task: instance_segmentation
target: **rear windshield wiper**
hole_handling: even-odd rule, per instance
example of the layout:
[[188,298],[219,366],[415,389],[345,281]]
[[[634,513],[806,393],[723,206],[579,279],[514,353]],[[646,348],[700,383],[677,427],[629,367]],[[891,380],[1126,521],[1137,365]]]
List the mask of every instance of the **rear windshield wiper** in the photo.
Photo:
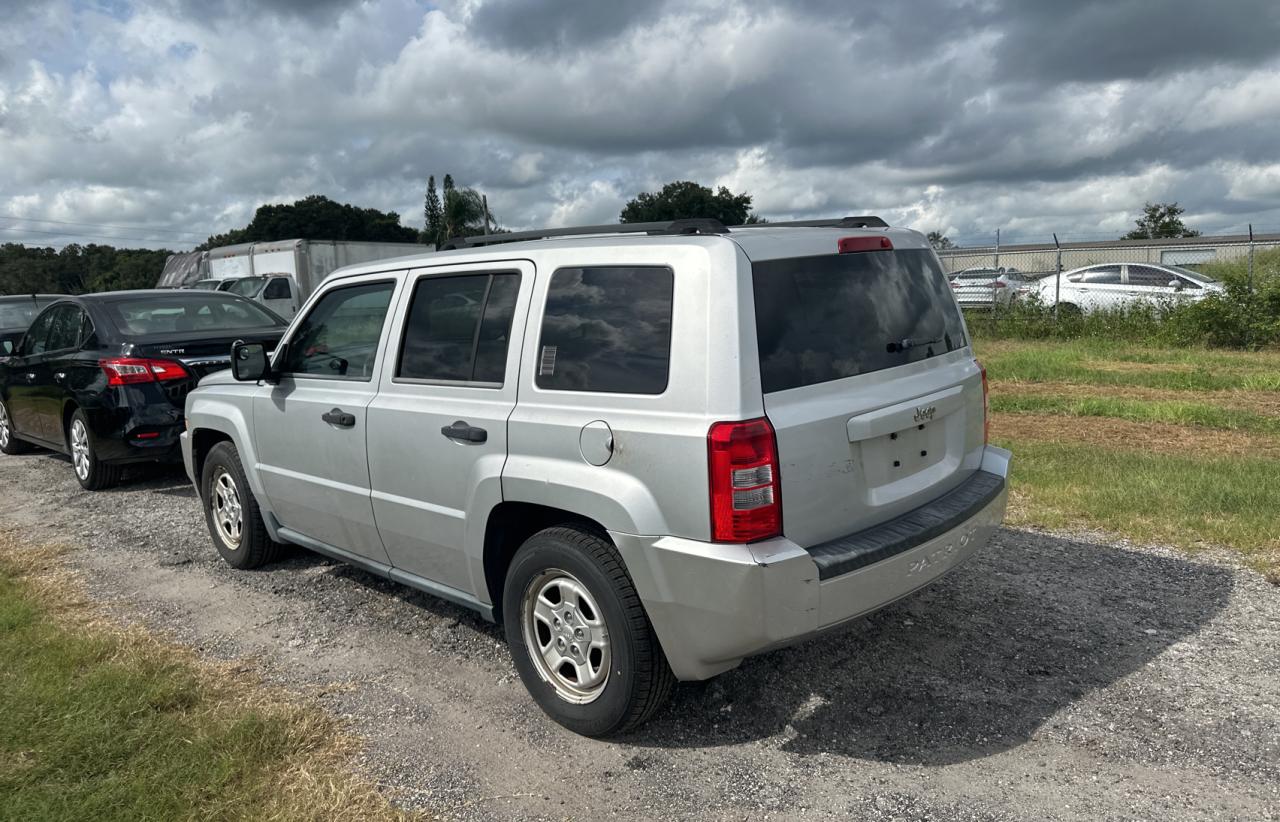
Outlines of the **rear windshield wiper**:
[[931,345],[942,342],[944,338],[940,337],[939,338],[929,339],[905,338],[899,341],[892,341],[887,344],[887,351],[891,353],[904,352],[916,347]]

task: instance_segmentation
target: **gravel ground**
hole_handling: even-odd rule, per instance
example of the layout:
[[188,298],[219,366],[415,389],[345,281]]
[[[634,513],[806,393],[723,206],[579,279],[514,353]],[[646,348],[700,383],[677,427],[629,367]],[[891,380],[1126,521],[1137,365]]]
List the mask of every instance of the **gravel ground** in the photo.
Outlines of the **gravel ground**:
[[1173,552],[1005,529],[985,552],[941,582],[862,621],[844,634],[755,658],[711,682],[680,685],[670,705],[639,733],[614,743],[577,738],[546,719],[524,694],[498,630],[469,612],[303,551],[261,572],[237,572],[222,564],[209,542],[194,493],[178,471],[135,470],[118,490],[93,494],[80,491],[64,458],[39,455],[0,458],[1,524],[36,541],[64,542],[93,592],[120,612],[216,658],[244,658],[270,679],[313,695],[369,741],[363,768],[398,801],[458,819],[789,819],[958,820],[1280,819],[1280,590],[1224,559],[1188,559]]

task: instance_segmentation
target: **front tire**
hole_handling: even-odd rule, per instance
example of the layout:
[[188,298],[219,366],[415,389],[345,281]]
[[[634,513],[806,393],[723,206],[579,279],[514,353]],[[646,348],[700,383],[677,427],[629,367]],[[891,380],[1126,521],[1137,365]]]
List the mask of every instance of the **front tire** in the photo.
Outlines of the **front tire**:
[[518,550],[507,575],[503,600],[504,626],[513,661],[526,687],[542,709],[557,722],[575,732],[596,738],[628,732],[648,721],[668,698],[676,682],[617,550],[606,538],[577,527],[554,527],[535,534]]
[[87,417],[82,410],[76,409],[66,432],[74,473],[79,483],[85,490],[98,491],[114,486],[120,481],[123,469],[119,466],[106,464],[99,459],[94,438],[89,427]]
[[28,452],[32,448],[29,444],[17,438],[5,403],[0,399],[0,453],[7,455],[16,455]]
[[273,561],[278,557],[280,546],[269,538],[258,504],[250,488],[235,446],[230,442],[219,442],[209,451],[203,466],[201,480],[201,497],[208,529],[220,556],[232,567],[243,570],[251,570]]

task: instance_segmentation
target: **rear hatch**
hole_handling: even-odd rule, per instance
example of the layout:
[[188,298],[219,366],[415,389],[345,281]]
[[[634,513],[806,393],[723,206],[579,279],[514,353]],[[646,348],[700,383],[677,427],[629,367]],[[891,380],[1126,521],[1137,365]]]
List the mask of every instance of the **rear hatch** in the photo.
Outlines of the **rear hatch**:
[[985,440],[981,374],[969,348],[963,321],[946,278],[931,249],[896,249],[753,261],[752,267],[759,354],[765,411],[776,432],[780,464],[784,535],[804,548],[871,527],[927,503],[960,485],[979,465]]

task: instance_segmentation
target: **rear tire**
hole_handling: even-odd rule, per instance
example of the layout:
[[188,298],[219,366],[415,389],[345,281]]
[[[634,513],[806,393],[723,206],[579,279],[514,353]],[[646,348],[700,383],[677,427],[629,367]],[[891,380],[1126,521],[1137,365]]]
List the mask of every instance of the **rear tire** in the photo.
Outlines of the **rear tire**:
[[202,471],[200,491],[207,525],[216,549],[227,564],[242,570],[251,570],[273,561],[279,556],[281,546],[270,539],[258,505],[250,487],[234,444],[225,441],[215,444],[206,457]]
[[0,453],[7,455],[16,455],[26,453],[32,449],[31,445],[17,438],[6,405],[0,400]]
[[114,486],[120,481],[123,471],[121,466],[107,464],[101,461],[97,455],[96,442],[88,423],[87,416],[78,408],[73,415],[67,430],[67,441],[72,460],[73,470],[79,483],[85,490],[98,491]]
[[519,676],[537,703],[556,722],[577,733],[597,738],[628,732],[647,722],[669,697],[676,681],[618,552],[606,538],[578,527],[553,527],[533,535],[517,552],[506,578],[503,605],[505,632]]

